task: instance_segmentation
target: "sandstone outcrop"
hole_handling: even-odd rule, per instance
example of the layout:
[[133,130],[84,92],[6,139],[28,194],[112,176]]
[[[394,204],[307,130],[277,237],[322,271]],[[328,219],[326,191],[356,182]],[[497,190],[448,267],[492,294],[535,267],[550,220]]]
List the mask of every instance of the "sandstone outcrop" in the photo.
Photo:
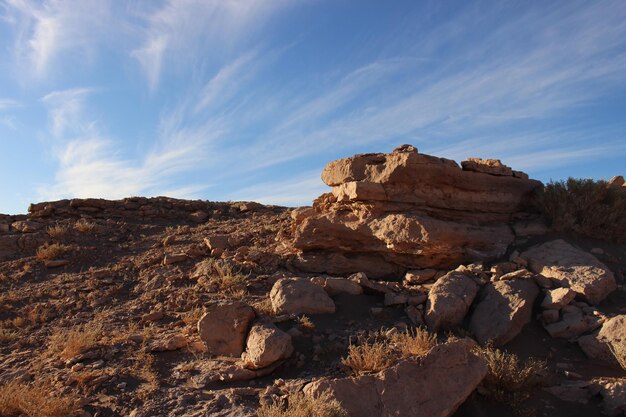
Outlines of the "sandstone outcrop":
[[479,343],[483,345],[490,343],[495,347],[501,346],[510,341],[521,332],[523,326],[530,322],[532,318],[533,303],[539,292],[538,288],[532,279],[516,279],[499,281],[489,284],[483,288],[481,298],[472,315],[469,328],[475,336]]
[[593,255],[576,248],[563,240],[556,240],[536,246],[519,255],[527,261],[530,269],[534,272],[557,281],[560,286],[570,288],[591,304],[598,304],[617,288],[616,282],[613,273]]
[[471,344],[465,341],[458,341],[435,347],[421,362],[406,360],[377,374],[358,377],[315,381],[305,387],[305,394],[316,396],[326,391],[344,407],[350,417],[381,417],[402,416],[425,417],[446,417],[452,415],[480,383],[487,373],[487,365],[485,360],[470,352]]
[[302,252],[294,264],[301,269],[320,273],[345,274],[362,271],[374,278],[397,276],[410,269],[433,268],[446,268],[465,262],[497,258],[504,253],[515,237],[510,225],[517,220],[527,220],[533,216],[525,212],[528,196],[542,184],[516,172],[496,161],[475,159],[467,162],[462,169],[455,161],[421,154],[414,147],[405,145],[388,154],[365,154],[330,162],[322,173],[323,182],[334,188],[331,193],[323,195],[315,201],[313,209],[299,212],[294,218],[295,228],[294,246]]

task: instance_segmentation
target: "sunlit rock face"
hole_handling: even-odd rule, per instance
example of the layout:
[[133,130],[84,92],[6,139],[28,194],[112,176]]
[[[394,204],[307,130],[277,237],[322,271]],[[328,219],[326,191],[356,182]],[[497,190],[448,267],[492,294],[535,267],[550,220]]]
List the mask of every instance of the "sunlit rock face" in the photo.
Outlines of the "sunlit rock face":
[[382,153],[357,155],[329,163],[322,172],[322,180],[332,188],[332,192],[320,196],[314,203],[312,210],[300,212],[295,218],[294,246],[301,251],[296,266],[303,270],[320,273],[341,274],[363,271],[374,278],[391,278],[413,268],[446,268],[465,262],[493,259],[503,255],[515,237],[512,226],[516,222],[526,222],[534,217],[527,207],[532,190],[542,186],[539,181],[529,180],[527,175],[505,166],[498,161],[473,158],[463,162],[461,167],[454,161],[418,153],[413,146],[403,145],[389,154]]

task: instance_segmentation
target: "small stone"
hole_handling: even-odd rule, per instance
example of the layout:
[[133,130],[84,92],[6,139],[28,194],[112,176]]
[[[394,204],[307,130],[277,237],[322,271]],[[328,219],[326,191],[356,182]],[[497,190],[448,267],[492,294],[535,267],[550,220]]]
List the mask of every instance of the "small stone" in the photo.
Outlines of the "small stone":
[[190,258],[184,253],[178,253],[176,254],[169,254],[164,256],[163,263],[164,265],[168,265],[178,263],[185,261]]

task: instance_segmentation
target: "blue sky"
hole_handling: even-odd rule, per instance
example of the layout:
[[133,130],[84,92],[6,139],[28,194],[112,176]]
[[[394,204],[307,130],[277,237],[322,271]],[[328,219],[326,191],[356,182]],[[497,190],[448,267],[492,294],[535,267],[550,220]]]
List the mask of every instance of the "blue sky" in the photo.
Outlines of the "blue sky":
[[0,0],[0,213],[24,213],[31,202],[74,197],[120,198],[136,195],[224,200],[253,200],[284,205],[303,205],[327,189],[318,177],[326,162],[356,153],[389,151],[401,143],[415,144],[421,152],[461,160],[471,156],[496,158],[543,181],[572,177],[608,178],[626,171],[626,0],[550,1],[189,0],[52,0],[48,1]]

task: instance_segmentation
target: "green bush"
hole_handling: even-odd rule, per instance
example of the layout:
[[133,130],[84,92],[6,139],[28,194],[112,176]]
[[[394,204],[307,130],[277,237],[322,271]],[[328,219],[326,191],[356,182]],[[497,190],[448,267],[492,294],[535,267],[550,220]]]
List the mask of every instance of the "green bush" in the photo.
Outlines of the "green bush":
[[575,179],[570,177],[567,181],[549,182],[537,196],[537,204],[550,222],[553,230],[561,232],[573,232],[585,236],[621,243],[626,243],[626,187],[609,186],[606,181],[596,181],[589,179]]

